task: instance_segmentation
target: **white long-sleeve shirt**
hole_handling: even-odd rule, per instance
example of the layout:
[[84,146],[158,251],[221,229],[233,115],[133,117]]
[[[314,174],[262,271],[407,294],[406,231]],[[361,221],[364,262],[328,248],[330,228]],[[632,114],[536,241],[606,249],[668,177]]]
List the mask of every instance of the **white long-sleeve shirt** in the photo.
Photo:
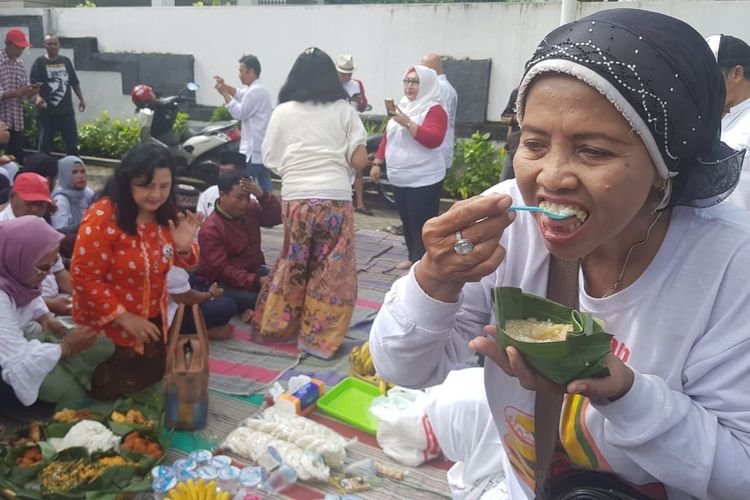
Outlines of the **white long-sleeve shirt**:
[[726,200],[750,211],[750,98],[749,98],[730,109],[729,113],[722,118],[722,129],[721,140],[734,149],[746,149],[739,182],[735,189]]
[[[581,467],[612,471],[636,485],[649,485],[673,498],[746,499],[750,490],[750,339],[750,216],[740,209],[725,203],[706,209],[674,208],[667,234],[653,261],[635,283],[611,296],[597,299],[586,294],[582,273],[579,277],[580,308],[605,321],[607,332],[614,334],[613,351],[635,371],[635,382],[627,394],[613,404],[597,404],[579,396],[567,397],[561,424],[561,436],[571,461]],[[373,326],[370,341],[374,364],[383,379],[410,387],[426,387],[441,383],[449,371],[472,354],[466,343],[482,333],[483,326],[494,323],[489,293],[494,286],[513,286],[538,295],[546,294],[549,258],[533,216],[521,212],[500,240],[508,255],[495,272],[476,283],[465,284],[457,303],[442,303],[423,293],[412,273],[398,280],[389,292]],[[503,452],[510,495],[514,499],[534,498],[528,482],[533,465],[527,457],[534,456],[533,427],[534,393],[526,390],[489,361],[484,369],[487,398],[507,452]],[[522,199],[513,179],[492,189]]]
[[440,92],[439,102],[445,110],[448,117],[448,125],[444,139],[440,149],[445,161],[446,169],[451,167],[454,149],[455,135],[455,127],[458,99],[457,92],[448,80],[445,74],[440,74],[437,79]]
[[23,326],[49,312],[42,298],[38,297],[25,306],[19,308],[5,291],[0,290],[0,365],[2,369],[2,379],[13,388],[16,395],[20,402],[28,407],[37,400],[40,387],[46,377],[55,367],[61,358],[62,352],[59,344],[43,343],[38,340],[27,340],[22,330]]
[[282,178],[281,196],[285,201],[316,198],[347,201],[352,200],[350,161],[356,149],[366,144],[366,131],[358,114],[346,101],[341,100],[331,103],[319,104],[290,101],[281,104],[274,110],[263,146],[263,163]]
[[272,110],[272,103],[270,94],[266,88],[260,81],[256,80],[249,87],[238,89],[226,107],[232,117],[242,122],[241,133],[241,139],[239,151],[244,154],[249,163],[262,163],[261,149]]

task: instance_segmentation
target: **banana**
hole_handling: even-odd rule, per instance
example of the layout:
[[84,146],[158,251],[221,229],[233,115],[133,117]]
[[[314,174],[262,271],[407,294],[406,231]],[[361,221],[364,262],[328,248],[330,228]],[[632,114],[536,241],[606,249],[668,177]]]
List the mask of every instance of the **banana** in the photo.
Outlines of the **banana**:
[[196,500],[205,500],[206,496],[205,488],[205,484],[203,479],[199,479],[201,480],[198,480],[195,486],[195,494]]
[[181,495],[176,489],[173,489],[169,491],[169,498],[172,500],[182,500],[182,496]]
[[371,375],[375,373],[375,370],[372,358],[368,358],[365,362],[363,367],[363,371],[361,373],[364,375]]
[[229,492],[225,491],[221,491],[217,497],[217,500],[229,500],[230,498]]
[[182,498],[185,500],[191,500],[191,496],[188,488],[188,484],[186,483],[180,482],[177,486],[177,490]]
[[195,482],[191,479],[189,479],[186,484],[186,489],[188,493],[189,497],[189,500],[198,500],[197,490],[197,486]]

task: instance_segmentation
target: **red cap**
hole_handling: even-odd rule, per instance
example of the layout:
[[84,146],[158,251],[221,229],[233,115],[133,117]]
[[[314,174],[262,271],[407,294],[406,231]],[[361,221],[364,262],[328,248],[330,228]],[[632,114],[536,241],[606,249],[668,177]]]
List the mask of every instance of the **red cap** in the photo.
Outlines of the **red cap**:
[[25,48],[31,47],[31,45],[27,39],[25,34],[22,30],[14,28],[8,31],[6,35],[5,41],[12,43],[17,46]]
[[15,177],[12,191],[17,194],[25,201],[30,202],[43,201],[52,204],[52,200],[50,196],[49,185],[45,178],[35,173],[21,173]]

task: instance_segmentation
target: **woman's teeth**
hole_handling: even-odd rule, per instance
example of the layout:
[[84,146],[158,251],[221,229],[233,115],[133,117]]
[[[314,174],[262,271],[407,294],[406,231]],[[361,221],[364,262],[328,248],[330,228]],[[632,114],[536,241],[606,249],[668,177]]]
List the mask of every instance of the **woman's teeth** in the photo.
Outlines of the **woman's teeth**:
[[[545,210],[564,216],[572,217],[575,216],[580,222],[584,222],[588,216],[587,212],[581,209],[561,204],[552,203],[545,200],[539,203],[539,207]],[[579,223],[574,223],[579,226]]]

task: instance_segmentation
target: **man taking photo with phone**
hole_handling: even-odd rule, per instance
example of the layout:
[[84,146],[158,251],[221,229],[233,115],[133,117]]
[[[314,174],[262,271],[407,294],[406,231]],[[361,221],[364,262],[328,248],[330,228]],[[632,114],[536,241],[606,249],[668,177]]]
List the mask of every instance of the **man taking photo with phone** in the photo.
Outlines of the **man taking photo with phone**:
[[14,156],[18,162],[23,163],[24,121],[21,100],[36,95],[39,91],[39,86],[30,84],[27,75],[23,62],[20,58],[25,49],[31,46],[24,32],[15,28],[8,31],[5,38],[5,50],[0,51],[0,121],[4,121],[10,131],[10,140],[4,148],[6,153]]

